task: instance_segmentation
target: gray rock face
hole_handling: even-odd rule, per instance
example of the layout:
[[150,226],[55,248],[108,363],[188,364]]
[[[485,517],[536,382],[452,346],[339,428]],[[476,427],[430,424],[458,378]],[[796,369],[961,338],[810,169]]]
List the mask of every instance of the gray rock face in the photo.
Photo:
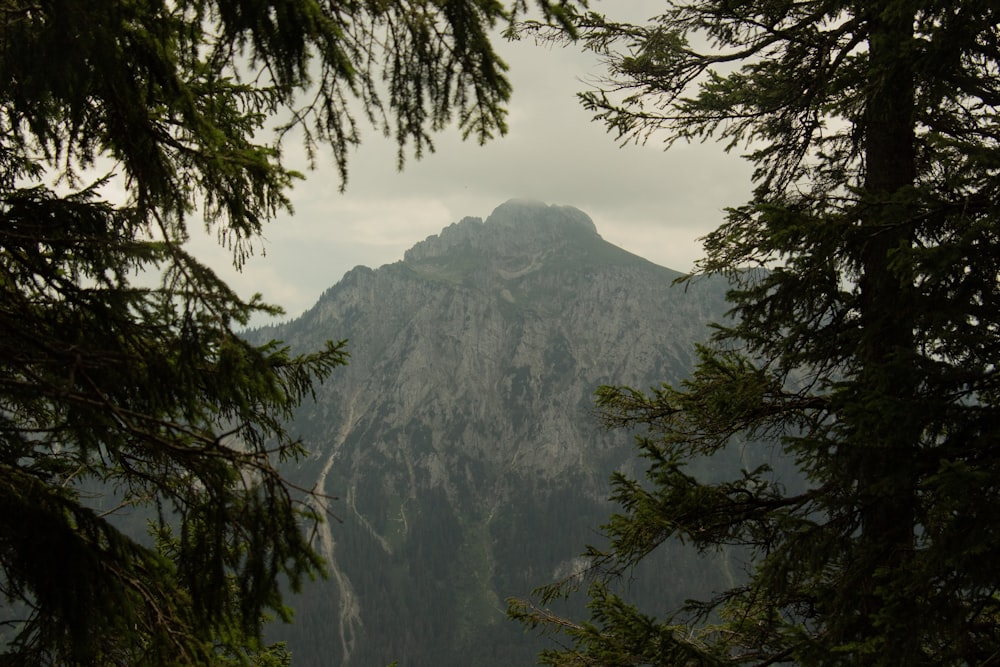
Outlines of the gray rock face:
[[288,473],[300,484],[340,498],[328,506],[344,523],[323,526],[316,542],[330,560],[331,580],[292,600],[298,611],[295,625],[276,629],[276,638],[288,639],[297,664],[385,665],[396,659],[401,666],[533,664],[536,645],[503,617],[504,597],[523,594],[580,565],[575,558],[609,514],[607,477],[616,469],[634,467],[629,434],[604,431],[593,414],[593,392],[602,384],[650,385],[682,379],[691,369],[695,342],[708,338],[707,323],[723,318],[725,285],[714,278],[673,286],[678,275],[605,242],[587,215],[576,209],[514,200],[499,207],[485,222],[470,217],[415,245],[402,261],[376,269],[354,268],[297,321],[260,333],[308,350],[327,338],[349,338],[350,364],[319,389],[317,401],[302,407],[296,425],[314,454]]

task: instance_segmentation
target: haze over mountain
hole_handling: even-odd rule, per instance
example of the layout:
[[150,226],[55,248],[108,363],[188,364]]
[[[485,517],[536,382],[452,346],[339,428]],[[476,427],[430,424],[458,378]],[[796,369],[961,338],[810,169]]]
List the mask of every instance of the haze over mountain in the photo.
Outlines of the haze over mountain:
[[[577,209],[516,200],[500,205],[486,221],[467,217],[412,247],[401,261],[378,268],[357,267],[321,296],[316,305],[293,322],[253,332],[254,337],[282,339],[298,350],[314,349],[327,339],[349,339],[350,364],[319,389],[316,401],[300,408],[295,427],[313,453],[287,472],[294,482],[339,498],[325,508],[342,519],[322,526],[316,542],[330,561],[330,577],[290,600],[297,612],[294,625],[269,628],[273,639],[287,639],[297,665],[383,666],[397,659],[401,667],[534,664],[538,641],[504,617],[505,599],[579,570],[584,545],[600,541],[597,529],[610,515],[608,475],[621,468],[639,471],[628,433],[604,431],[593,413],[593,393],[603,383],[642,387],[681,380],[691,369],[695,343],[708,338],[707,324],[724,318],[726,284],[720,279],[700,279],[675,287],[677,274],[605,242],[588,216]],[[670,590],[651,590],[650,604],[669,604],[704,589],[727,565],[708,571],[688,557],[673,557]]]

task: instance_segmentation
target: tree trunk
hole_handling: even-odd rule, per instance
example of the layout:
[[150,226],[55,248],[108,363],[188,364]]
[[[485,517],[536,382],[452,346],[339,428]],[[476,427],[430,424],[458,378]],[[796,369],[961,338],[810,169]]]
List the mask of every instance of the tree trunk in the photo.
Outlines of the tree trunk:
[[857,491],[861,520],[859,553],[861,605],[854,640],[876,639],[878,643],[866,664],[907,665],[920,664],[919,650],[899,613],[909,611],[894,600],[892,581],[913,554],[916,492],[916,459],[922,428],[914,412],[919,381],[914,351],[913,278],[893,265],[893,254],[913,246],[914,210],[906,195],[916,179],[914,109],[914,77],[906,50],[913,37],[913,16],[890,14],[882,8],[891,3],[866,4],[870,18],[868,86],[864,119],[865,176],[861,218],[861,331],[854,420],[849,426],[857,468]]

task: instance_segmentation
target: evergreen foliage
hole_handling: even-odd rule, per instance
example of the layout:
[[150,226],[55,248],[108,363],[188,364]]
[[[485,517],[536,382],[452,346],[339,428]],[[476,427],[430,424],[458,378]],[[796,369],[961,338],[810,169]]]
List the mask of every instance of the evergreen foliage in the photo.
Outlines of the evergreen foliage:
[[[996,364],[1000,343],[1000,239],[997,235],[1000,150],[1000,15],[996,3],[979,1],[697,0],[671,3],[647,25],[624,25],[590,12],[573,21],[587,46],[606,58],[610,68],[607,82],[582,100],[623,141],[714,139],[745,151],[756,167],[753,200],[730,210],[723,225],[706,237],[702,270],[731,276],[734,323],[719,327],[690,381],[647,391],[612,386],[599,392],[599,406],[611,426],[639,428],[638,449],[648,462],[647,479],[614,478],[614,498],[623,508],[605,527],[612,547],[589,552],[595,567],[589,623],[574,623],[546,612],[544,604],[566,587],[548,587],[538,602],[512,601],[511,613],[531,625],[564,632],[564,646],[541,656],[550,665],[988,665],[1000,661],[1000,494],[1000,412]],[[746,581],[661,619],[645,614],[606,585],[669,540],[682,540],[704,551],[740,547],[748,553]],[[796,462],[803,480],[777,479],[765,466],[712,482],[690,472],[691,462],[741,443],[772,442]],[[528,24],[522,30],[560,39],[560,32]]]
[[[288,618],[279,589],[284,579],[294,588],[323,569],[302,528],[318,518],[277,471],[277,463],[304,451],[283,425],[296,405],[347,356],[341,342],[311,354],[293,355],[277,341],[253,346],[235,333],[256,312],[279,312],[256,297],[245,301],[183,249],[189,224],[197,218],[218,234],[240,268],[254,251],[264,224],[288,207],[287,189],[298,175],[280,162],[281,137],[301,130],[308,151],[330,147],[345,180],[348,150],[360,140],[356,114],[398,139],[401,154],[432,149],[431,133],[455,117],[464,132],[482,141],[503,130],[509,83],[488,38],[489,28],[527,8],[527,2],[393,0],[382,2],[199,0],[1,0],[0,15],[0,589],[5,599],[0,626],[1,664],[39,665],[287,663],[281,647],[257,651],[263,612]],[[147,508],[158,544],[143,544],[122,533],[114,518],[133,506]],[[563,3],[537,3],[549,19],[564,15]],[[117,508],[87,491],[114,491]],[[267,133],[270,118],[283,119],[273,138]],[[126,192],[118,201],[108,198],[113,186]]]

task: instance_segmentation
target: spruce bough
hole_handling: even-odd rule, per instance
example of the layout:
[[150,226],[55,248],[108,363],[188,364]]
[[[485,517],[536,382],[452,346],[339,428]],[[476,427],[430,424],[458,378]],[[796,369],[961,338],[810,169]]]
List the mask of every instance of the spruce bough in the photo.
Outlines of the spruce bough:
[[[321,518],[308,508],[308,490],[297,490],[280,477],[277,464],[304,451],[283,425],[314,385],[347,359],[342,341],[310,354],[294,354],[279,343],[251,344],[237,334],[255,313],[279,313],[256,296],[246,301],[183,249],[190,223],[203,224],[219,236],[240,268],[258,248],[264,224],[289,209],[288,188],[301,176],[281,163],[282,140],[294,130],[310,155],[328,148],[344,181],[348,155],[366,123],[396,138],[402,156],[432,149],[431,133],[454,120],[466,135],[484,141],[504,131],[509,84],[488,37],[490,28],[526,9],[528,3],[396,1],[246,0],[4,0],[0,5],[0,595],[0,663],[15,665],[171,665],[287,662],[283,649],[259,647],[263,615],[289,617],[281,592],[323,571],[304,529]],[[115,520],[138,507],[152,519],[150,540],[138,540]],[[565,17],[564,2],[532,2],[549,18]]]
[[[581,98],[621,141],[718,140],[729,150],[742,150],[755,165],[753,199],[729,210],[722,225],[706,237],[700,270],[732,277],[733,320],[720,325],[688,382],[647,391],[608,386],[599,392],[598,404],[609,425],[643,429],[637,447],[648,463],[645,481],[615,476],[613,497],[622,508],[605,527],[611,547],[592,551],[591,620],[580,624],[556,617],[544,605],[565,587],[544,588],[540,601],[513,600],[510,612],[528,624],[566,633],[564,648],[544,652],[543,662],[554,665],[987,665],[1000,661],[1000,531],[1000,466],[997,355],[1000,350],[999,214],[1000,13],[992,2],[907,0],[770,2],[695,0],[667,3],[663,14],[646,25],[626,25],[594,13],[580,13],[573,22],[586,46],[604,56],[610,67],[606,83]],[[669,539],[706,549],[735,548],[746,555],[746,581],[661,619],[642,612],[606,584]],[[778,480],[767,467],[741,471],[727,481],[710,483],[686,472],[689,462],[734,446],[763,447],[775,442],[798,469],[801,480]],[[527,23],[520,30],[559,40],[561,31]]]

